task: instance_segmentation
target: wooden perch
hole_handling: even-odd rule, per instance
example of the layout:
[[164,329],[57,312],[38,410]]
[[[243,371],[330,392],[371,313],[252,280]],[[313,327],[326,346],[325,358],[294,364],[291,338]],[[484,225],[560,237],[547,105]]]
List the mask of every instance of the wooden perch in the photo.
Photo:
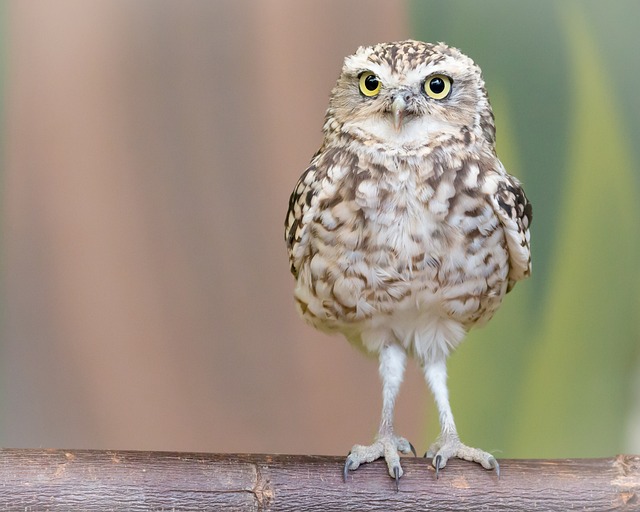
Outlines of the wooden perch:
[[420,458],[402,458],[404,474],[397,492],[382,460],[365,465],[350,474],[346,483],[341,479],[344,458],[321,456],[210,454],[158,452],[0,449],[0,511],[143,511],[154,510],[177,511],[392,511],[436,510],[441,511],[522,511],[640,511],[640,456],[620,456],[605,459],[533,460],[500,460],[501,478],[475,464],[457,460],[450,461],[437,480],[428,460]]

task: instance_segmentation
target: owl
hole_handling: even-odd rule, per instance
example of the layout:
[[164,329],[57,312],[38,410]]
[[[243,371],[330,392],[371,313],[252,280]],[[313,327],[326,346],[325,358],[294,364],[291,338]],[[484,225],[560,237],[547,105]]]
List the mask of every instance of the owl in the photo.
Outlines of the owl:
[[472,327],[482,325],[491,318],[515,283],[531,275],[530,228],[533,210],[518,180],[507,173],[496,154],[494,118],[479,66],[458,50],[443,43],[433,44],[410,40],[362,47],[345,59],[341,74],[331,94],[323,128],[323,142],[292,191],[285,223],[285,238],[295,284],[294,297],[298,311],[304,320],[321,331],[343,334],[349,342],[378,357],[383,403],[378,433],[371,445],[353,445],[344,465],[344,477],[363,464],[383,457],[396,486],[403,473],[399,454],[416,453],[412,444],[395,432],[393,424],[394,406],[402,380],[407,356],[417,361],[433,394],[438,409],[441,432],[426,454],[438,474],[452,456],[474,462],[499,474],[499,462],[488,452],[461,443],[448,397],[446,360]]

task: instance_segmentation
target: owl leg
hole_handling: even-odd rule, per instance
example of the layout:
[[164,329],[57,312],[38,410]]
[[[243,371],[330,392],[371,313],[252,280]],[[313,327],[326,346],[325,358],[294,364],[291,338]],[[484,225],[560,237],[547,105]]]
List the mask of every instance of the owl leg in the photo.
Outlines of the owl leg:
[[432,463],[436,470],[436,478],[440,469],[444,468],[449,458],[454,457],[479,463],[486,469],[495,469],[499,477],[499,465],[494,456],[479,449],[464,445],[460,440],[458,435],[449,401],[448,391],[446,381],[447,377],[446,366],[444,359],[433,363],[425,363],[424,368],[425,377],[433,393],[439,413],[441,432],[435,443],[430,447],[425,456],[432,458]]
[[377,435],[373,444],[365,446],[356,444],[352,448],[345,462],[344,473],[345,481],[348,471],[357,469],[361,464],[373,461],[384,456],[390,476],[396,480],[396,490],[398,485],[398,481],[403,473],[398,452],[415,454],[415,450],[409,441],[402,437],[395,435],[393,428],[393,418],[395,402],[403,377],[406,359],[405,351],[397,345],[385,345],[380,352],[380,362],[379,371],[383,385],[383,401],[381,421]]

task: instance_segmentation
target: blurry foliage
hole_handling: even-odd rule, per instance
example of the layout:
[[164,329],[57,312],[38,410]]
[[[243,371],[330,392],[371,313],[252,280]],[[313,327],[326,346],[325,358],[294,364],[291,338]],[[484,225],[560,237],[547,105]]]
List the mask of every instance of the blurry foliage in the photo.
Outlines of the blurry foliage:
[[[451,401],[461,436],[467,443],[493,451],[500,457],[537,457],[604,456],[627,450],[624,435],[631,405],[632,377],[640,356],[640,264],[640,207],[636,199],[640,191],[640,97],[637,93],[640,71],[637,50],[640,36],[635,25],[640,16],[639,1],[562,3],[545,0],[514,2],[504,0],[443,2],[416,0],[409,2],[415,38],[428,41],[445,41],[470,55],[483,69],[498,128],[498,153],[508,170],[522,180],[535,209],[532,230],[533,278],[517,285],[491,323],[471,334],[450,362]],[[429,439],[437,434],[437,418],[432,414]]]

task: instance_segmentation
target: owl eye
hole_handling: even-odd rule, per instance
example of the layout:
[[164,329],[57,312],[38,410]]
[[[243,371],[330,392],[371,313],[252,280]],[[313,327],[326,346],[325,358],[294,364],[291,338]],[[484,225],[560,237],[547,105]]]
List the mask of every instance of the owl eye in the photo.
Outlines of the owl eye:
[[376,96],[380,91],[381,87],[381,83],[378,77],[373,73],[369,71],[365,71],[359,75],[359,86],[360,92],[364,95],[369,97]]
[[449,95],[451,88],[452,80],[444,75],[438,74],[430,77],[425,81],[424,88],[427,95],[432,98],[438,100],[444,99]]

